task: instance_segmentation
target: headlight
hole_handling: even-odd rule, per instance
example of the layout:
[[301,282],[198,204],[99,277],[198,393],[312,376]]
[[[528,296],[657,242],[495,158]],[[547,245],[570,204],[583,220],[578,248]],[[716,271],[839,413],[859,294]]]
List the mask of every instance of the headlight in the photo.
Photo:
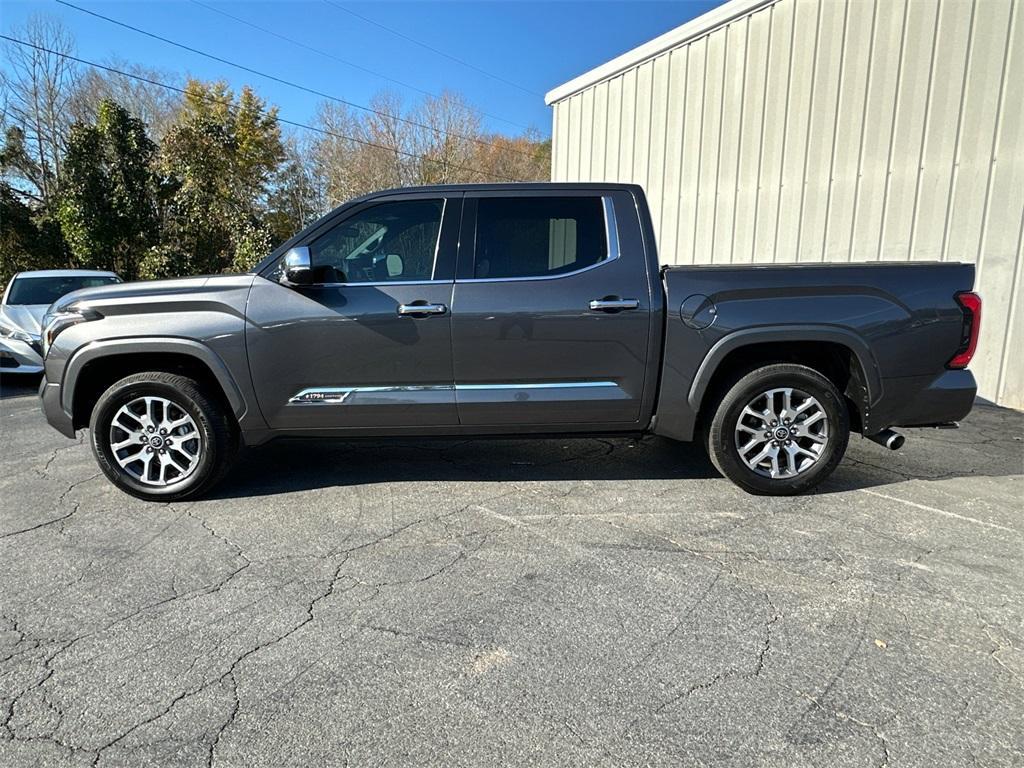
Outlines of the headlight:
[[29,334],[24,331],[6,323],[0,322],[0,337],[7,338],[31,344],[33,339]]
[[103,316],[96,311],[87,308],[72,306],[59,311],[47,312],[42,321],[43,331],[41,340],[42,346],[42,353],[44,357],[59,334],[68,328],[79,323],[99,319]]

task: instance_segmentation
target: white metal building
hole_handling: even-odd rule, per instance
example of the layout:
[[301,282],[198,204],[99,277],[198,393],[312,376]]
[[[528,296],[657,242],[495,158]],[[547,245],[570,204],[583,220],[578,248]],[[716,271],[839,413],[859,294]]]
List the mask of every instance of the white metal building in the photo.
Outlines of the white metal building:
[[973,365],[983,398],[1024,409],[1024,293],[1021,288],[1024,223],[1024,0],[733,0],[547,93],[554,110],[552,179],[630,181],[644,185],[651,203],[661,256],[665,263],[724,263],[873,260],[959,260],[976,262],[984,309],[982,341]]

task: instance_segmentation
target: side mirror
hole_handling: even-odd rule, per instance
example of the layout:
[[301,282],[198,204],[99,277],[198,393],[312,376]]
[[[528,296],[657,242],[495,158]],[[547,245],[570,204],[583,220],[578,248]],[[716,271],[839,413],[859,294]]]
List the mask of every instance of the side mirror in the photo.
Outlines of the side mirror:
[[280,282],[285,285],[311,285],[314,281],[309,248],[304,246],[293,247],[285,254],[280,278]]

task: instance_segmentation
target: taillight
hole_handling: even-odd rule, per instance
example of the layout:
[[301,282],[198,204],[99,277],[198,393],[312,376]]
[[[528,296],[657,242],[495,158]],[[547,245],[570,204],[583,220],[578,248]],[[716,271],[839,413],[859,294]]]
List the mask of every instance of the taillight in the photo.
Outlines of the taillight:
[[962,369],[968,366],[976,351],[980,330],[982,303],[981,297],[977,294],[972,292],[959,292],[955,297],[964,314],[960,345],[954,357],[947,363],[947,367],[953,369]]

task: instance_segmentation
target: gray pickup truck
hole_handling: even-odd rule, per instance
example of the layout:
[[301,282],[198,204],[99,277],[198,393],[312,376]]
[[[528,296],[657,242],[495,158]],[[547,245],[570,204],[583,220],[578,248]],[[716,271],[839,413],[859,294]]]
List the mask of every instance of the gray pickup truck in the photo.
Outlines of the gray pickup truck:
[[50,307],[44,327],[45,375],[39,391],[48,422],[69,438],[88,425],[97,462],[114,485],[141,498],[169,501],[202,494],[224,474],[239,447],[282,436],[310,437],[622,435],[650,433],[681,441],[701,439],[717,469],[750,493],[794,494],[814,487],[837,467],[853,430],[893,449],[903,443],[893,426],[949,425],[968,414],[977,388],[967,367],[976,346],[981,310],[972,265],[955,263],[784,264],[661,267],[642,188],[621,184],[520,184],[413,188],[378,193],[341,206],[285,243],[249,273],[95,287],[68,295]]

